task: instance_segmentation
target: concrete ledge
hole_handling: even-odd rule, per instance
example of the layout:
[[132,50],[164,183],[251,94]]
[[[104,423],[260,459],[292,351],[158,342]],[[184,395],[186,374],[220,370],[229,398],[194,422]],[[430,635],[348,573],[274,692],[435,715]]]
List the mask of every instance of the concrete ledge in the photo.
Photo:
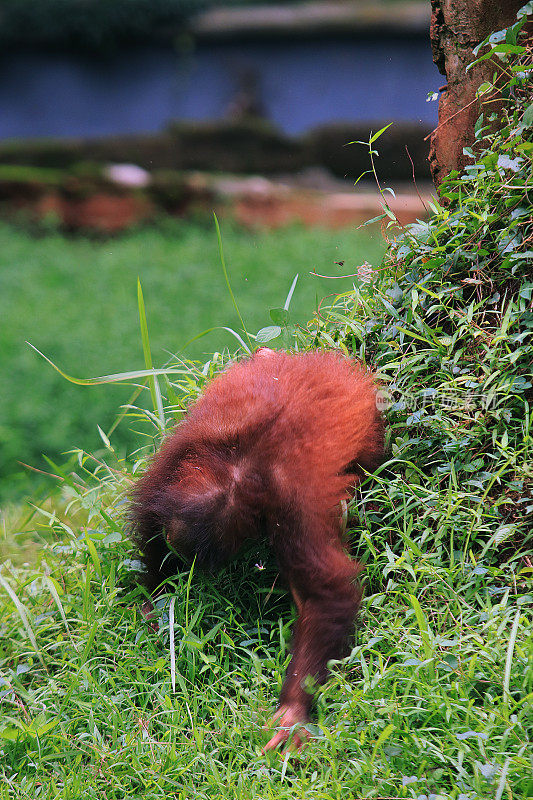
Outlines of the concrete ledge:
[[[320,227],[334,229],[355,226],[382,213],[382,199],[377,190],[356,193],[340,192],[303,191],[257,177],[235,182],[233,186],[221,181],[214,181],[215,196],[221,204],[218,213],[231,216],[246,227],[277,228],[296,223],[309,227]],[[428,216],[429,192],[425,186],[420,197],[414,191],[398,193],[394,198],[387,195],[387,201],[401,226]]]
[[[41,169],[25,174],[22,168],[4,169],[0,179],[0,217],[37,222],[47,219],[68,230],[93,231],[102,234],[112,234],[149,221],[159,214],[181,217],[216,214],[234,219],[240,224],[250,227],[277,228],[297,222],[306,226],[337,228],[357,225],[382,213],[382,199],[378,191],[370,186],[356,192],[335,189],[331,191],[301,187],[294,183],[268,179],[258,176],[221,176],[197,172],[147,172],[131,165],[112,165],[100,173],[79,177],[58,171]],[[428,185],[423,185],[419,196],[406,187],[386,199],[401,226],[427,215]]]
[[390,36],[428,36],[431,12],[430,3],[413,0],[398,3],[384,2],[355,2],[347,0],[343,2],[306,2],[295,5],[270,5],[209,10],[197,16],[192,23],[192,32],[198,39],[215,40],[247,38],[311,38],[328,36],[362,36],[371,33]]

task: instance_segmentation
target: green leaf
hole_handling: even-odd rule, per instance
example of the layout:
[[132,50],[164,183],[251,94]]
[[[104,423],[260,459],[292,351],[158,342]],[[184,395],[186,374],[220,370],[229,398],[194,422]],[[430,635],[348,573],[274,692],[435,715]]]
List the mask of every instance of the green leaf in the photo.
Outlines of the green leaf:
[[[68,635],[72,641],[71,633],[66,616],[60,597],[60,595],[64,594],[64,589],[53,577],[46,575],[44,577],[44,581],[47,585],[59,611]],[[74,646],[76,646],[73,641]]]
[[[494,89],[494,87],[492,83],[488,82],[484,82],[478,87],[477,91],[477,95],[480,96],[485,94]],[[477,127],[477,122],[476,125]]]
[[362,226],[366,226],[382,220],[387,215],[383,213],[366,221],[362,224]]
[[525,48],[517,45],[503,43],[499,43],[492,48],[493,52],[501,53],[506,54],[519,54],[525,52]]
[[[190,344],[216,330],[225,330],[235,337],[239,343],[248,354],[251,354],[251,347],[248,346],[237,332],[231,328],[226,326],[214,326],[207,329],[196,335],[190,339],[182,346],[182,350]],[[156,370],[154,374],[170,374],[174,372],[182,372],[185,370],[171,369],[167,369],[163,370]],[[247,339],[254,338],[252,334],[247,332]]]
[[20,728],[11,726],[10,727],[0,728],[0,738],[5,739],[11,741],[15,741],[20,738],[21,732]]
[[91,627],[87,641],[83,651],[80,657],[80,664],[83,666],[86,662],[88,658],[90,652],[95,638],[100,626],[100,620],[98,617],[95,621]]
[[366,170],[356,179],[354,183],[354,188],[358,183],[364,176],[368,174],[372,174],[372,170]]
[[397,222],[397,217],[387,204],[382,204],[382,207],[385,215],[389,217],[393,221]]
[[107,449],[112,450],[113,450],[110,441],[108,437],[99,425],[97,425],[97,427],[99,434]]
[[410,336],[423,342],[431,346],[432,346],[432,342],[429,340],[417,334],[412,331],[402,327],[396,325],[396,329],[400,332],[404,333],[405,335]]
[[510,693],[510,678],[513,654],[521,616],[521,610],[517,609],[513,622],[509,639],[506,656],[503,685],[503,695],[505,703],[504,715],[507,720],[509,717],[509,706],[512,699]]
[[278,326],[268,326],[259,330],[256,336],[256,342],[260,344],[264,344],[280,336],[282,332],[282,328]]
[[176,661],[175,638],[175,627],[174,623],[175,619],[175,602],[176,598],[172,596],[169,609],[169,636],[170,660],[171,682],[173,694],[176,690]]
[[288,311],[284,308],[274,308],[270,310],[269,314],[273,322],[278,326],[286,326],[289,320],[289,315]]
[[369,140],[369,144],[371,144],[377,140],[393,123],[392,122],[385,126],[376,133],[371,136]]
[[395,725],[393,723],[389,723],[381,733],[378,738],[374,747],[371,758],[371,762],[374,762],[378,751],[383,742],[387,740],[395,729]]
[[434,676],[434,664],[433,662],[434,652],[431,632],[425,615],[418,600],[414,595],[410,594],[409,599],[414,610],[419,628],[423,645],[425,660],[430,660],[430,664],[429,667],[431,676]]
[[533,127],[533,102],[527,108],[524,113],[522,120],[525,126],[529,127]]
[[28,618],[28,612],[11,587],[0,574],[0,584],[8,594],[15,606],[27,635],[43,667],[48,671],[37,643],[32,627]]
[[95,568],[97,574],[100,579],[102,574],[100,560],[93,541],[92,541],[87,532],[85,534],[85,539],[87,547]]

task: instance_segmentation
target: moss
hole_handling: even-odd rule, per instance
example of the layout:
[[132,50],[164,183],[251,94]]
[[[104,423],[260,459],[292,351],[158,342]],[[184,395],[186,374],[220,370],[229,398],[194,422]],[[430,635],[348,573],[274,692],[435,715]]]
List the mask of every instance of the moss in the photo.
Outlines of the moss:
[[37,183],[44,184],[48,186],[56,186],[60,184],[64,176],[64,170],[43,168],[25,165],[20,165],[0,164],[0,183],[8,182],[13,183]]

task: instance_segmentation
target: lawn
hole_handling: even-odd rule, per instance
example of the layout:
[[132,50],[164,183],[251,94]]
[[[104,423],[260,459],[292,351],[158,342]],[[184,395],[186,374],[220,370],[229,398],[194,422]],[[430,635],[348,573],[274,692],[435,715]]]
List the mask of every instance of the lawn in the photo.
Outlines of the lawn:
[[[390,250],[371,287],[361,287],[323,311],[310,333],[301,335],[301,347],[331,346],[332,338],[373,359],[396,398],[387,414],[391,457],[386,470],[356,495],[349,527],[350,550],[364,565],[365,596],[351,652],[318,693],[311,742],[302,754],[260,752],[269,737],[263,728],[274,708],[289,657],[293,612],[272,558],[265,550],[247,553],[214,577],[184,570],[157,605],[158,633],[139,614],[144,597],[134,578],[138,558],[125,532],[125,498],[135,464],[107,450],[98,461],[82,460],[21,535],[5,537],[0,575],[0,800],[144,799],[255,800],[397,800],[527,800],[533,790],[530,759],[533,648],[531,636],[530,547],[525,520],[532,422],[514,385],[531,351],[519,338],[514,352],[507,347],[508,319],[522,325],[529,294],[519,294],[492,314],[492,331],[482,358],[476,338],[490,295],[479,301],[460,297],[449,277],[397,269],[398,256]],[[113,286],[126,311],[120,317],[116,299],[105,318],[110,340],[124,348],[125,319],[131,322],[128,346],[120,356],[92,343],[89,331],[73,340],[79,361],[51,341],[35,341],[69,371],[84,374],[143,366],[136,321],[135,279],[140,262],[159,263],[159,273],[143,280],[155,351],[179,348],[166,319],[172,304],[180,308],[182,330],[235,321],[218,268],[217,242],[211,229],[139,232],[109,243],[66,241],[54,235],[36,242],[15,234],[21,264],[30,252],[48,255],[47,265],[68,275],[72,263],[86,267],[78,300],[97,320]],[[226,253],[241,306],[252,330],[268,323],[267,307],[281,304],[293,273],[315,264],[325,271],[345,258],[344,270],[371,256],[357,235],[294,231],[256,237],[232,230],[225,235]],[[213,318],[201,317],[165,292],[168,261],[211,264],[209,275],[197,279]],[[67,294],[57,309],[41,311],[63,346],[76,319]],[[313,307],[313,279],[305,278],[295,310],[303,320]],[[450,249],[446,211],[432,223],[438,252]],[[413,237],[401,245],[408,267],[425,243]],[[482,398],[490,386],[492,405],[474,402],[467,384],[475,380]],[[254,276],[244,270],[252,248],[261,267]],[[205,377],[200,372],[190,378],[189,395],[197,393]],[[120,255],[113,282],[104,267]],[[429,397],[437,398],[412,407],[400,400]],[[36,375],[54,373],[36,361]],[[442,326],[452,324],[455,338],[443,335]],[[95,389],[75,389],[85,400]],[[277,279],[270,274],[271,262],[279,264]],[[90,297],[96,283],[109,287]],[[58,392],[71,388],[59,379]],[[452,390],[455,405],[444,403]]]
[[[531,601],[518,553],[509,566],[484,565],[471,551],[447,553],[448,525],[461,525],[465,493],[439,491],[438,478],[423,486],[405,482],[401,473],[366,490],[353,509],[350,538],[353,553],[366,562],[365,597],[350,657],[332,675],[318,695],[311,742],[302,754],[260,752],[270,736],[262,729],[272,712],[288,662],[293,611],[272,559],[266,551],[247,553],[216,576],[184,571],[158,603],[158,633],[139,614],[143,596],[133,579],[137,557],[124,533],[124,494],[131,472],[108,452],[95,480],[81,467],[54,503],[35,515],[36,537],[31,551],[28,537],[18,537],[18,557],[6,560],[0,575],[0,800],[126,800],[179,798],[183,800],[340,800],[362,798],[381,800],[528,800],[531,790],[529,749],[532,722],[527,710],[532,690]],[[438,508],[439,528],[432,526]]]
[[[37,236],[0,223],[0,350],[2,362],[2,391],[0,395],[0,494],[5,498],[19,498],[28,487],[35,489],[16,461],[47,469],[42,452],[55,460],[66,450],[76,446],[93,451],[101,445],[97,424],[107,431],[120,407],[131,396],[129,388],[106,385],[83,389],[68,383],[25,344],[29,341],[70,375],[88,377],[144,367],[137,304],[137,276],[142,282],[155,366],[164,364],[170,352],[189,358],[207,359],[210,352],[226,347],[234,350],[238,344],[229,333],[218,330],[182,349],[187,341],[209,327],[225,325],[237,329],[240,325],[224,282],[214,224],[183,224],[171,222],[108,239],[65,237],[55,231]],[[351,281],[333,281],[310,276],[311,270],[332,275],[350,274],[362,262],[378,263],[385,247],[378,229],[331,231],[293,227],[275,232],[251,232],[222,223],[225,254],[232,284],[244,321],[251,332],[271,323],[267,310],[283,304],[295,273],[301,274],[291,306],[295,320],[304,322],[313,315],[319,300],[325,295],[347,289]],[[117,431],[112,443],[123,449],[135,442],[124,424]]]

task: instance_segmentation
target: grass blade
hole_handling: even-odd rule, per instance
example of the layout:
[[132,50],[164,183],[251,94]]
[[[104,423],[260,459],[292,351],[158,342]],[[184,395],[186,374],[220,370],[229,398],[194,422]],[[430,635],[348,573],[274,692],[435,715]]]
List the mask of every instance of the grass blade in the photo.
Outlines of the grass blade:
[[13,602],[17,610],[24,628],[33,647],[44,669],[48,672],[47,668],[38,645],[25,608],[13,590],[4,578],[0,574],[0,586],[2,586]]
[[[182,350],[190,344],[208,334],[213,331],[218,330],[224,330],[230,333],[237,339],[244,350],[250,354],[252,352],[249,346],[247,345],[239,334],[231,328],[226,326],[216,326],[209,328],[189,339],[181,348]],[[247,336],[249,340],[252,335],[247,332]]]
[[290,304],[299,276],[299,274],[297,273],[294,278],[292,283],[283,308],[288,311]]
[[508,756],[501,771],[501,773],[499,782],[495,796],[495,800],[501,800],[505,786],[505,783],[509,766],[510,760]]
[[97,633],[99,629],[100,625],[99,619],[96,619],[92,625],[90,629],[88,637],[82,654],[80,660],[80,665],[82,666],[86,663]]
[[175,597],[171,598],[169,610],[169,636],[170,658],[171,684],[173,693],[175,693],[176,687],[176,664],[175,641],[174,621],[175,619]]
[[226,266],[219,223],[216,214],[213,212],[217,235],[218,244],[221,263],[226,284],[229,293],[234,307],[243,329],[247,337],[250,349],[253,347],[247,330],[242,317],[232,290]]
[[[133,380],[171,374],[182,374],[186,372],[185,368],[174,366],[155,369],[134,370],[114,373],[87,379],[77,378],[63,371],[49,358],[29,342],[26,342],[33,350],[45,360],[64,378],[68,381],[76,385],[85,386],[91,386],[118,382],[128,383]],[[188,341],[187,344],[208,332],[218,328],[211,328],[201,334]],[[221,328],[229,331],[238,338],[241,339],[231,328]],[[144,387],[137,387],[141,389]]]
[[510,634],[506,657],[503,685],[503,698],[505,706],[503,714],[507,720],[509,716],[509,705],[511,698],[509,690],[512,661],[513,655],[520,619],[521,612],[519,608],[516,612]]
[[[141,334],[145,365],[147,369],[152,371],[153,367],[145,308],[141,284],[138,277],[137,289]],[[153,407],[158,413],[162,429],[165,425],[165,420],[160,390],[159,384],[155,374],[151,374],[148,378]]]
[[424,652],[425,660],[430,660],[429,668],[432,678],[434,678],[435,669],[433,661],[434,655],[433,650],[431,633],[427,619],[422,609],[418,600],[415,596],[410,594],[409,599],[414,610],[421,636]]
[[374,747],[371,758],[371,763],[373,763],[375,759],[378,750],[381,745],[392,733],[396,726],[392,723],[389,723],[381,733],[378,738]]
[[95,571],[100,579],[102,577],[102,573],[100,560],[94,543],[91,539],[86,530],[85,535],[85,542],[88,549],[89,554],[93,563]]
[[72,638],[72,636],[65,613],[63,605],[61,601],[56,583],[50,576],[44,576],[45,583],[46,583],[62,618],[67,633],[74,647],[76,648],[76,644]]

